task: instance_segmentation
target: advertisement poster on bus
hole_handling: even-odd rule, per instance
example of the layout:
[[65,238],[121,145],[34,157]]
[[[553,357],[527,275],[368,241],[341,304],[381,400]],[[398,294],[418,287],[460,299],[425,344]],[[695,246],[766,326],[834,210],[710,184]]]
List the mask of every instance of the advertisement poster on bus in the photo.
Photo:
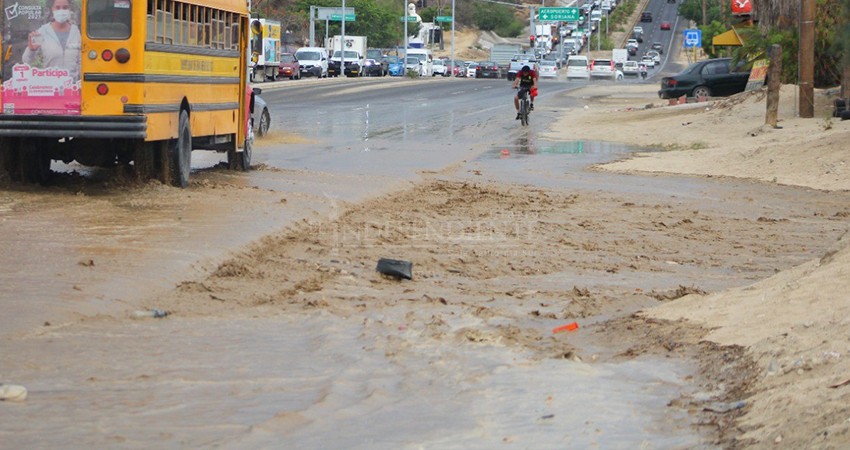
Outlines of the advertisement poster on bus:
[[2,85],[0,92],[3,114],[34,114],[75,115],[80,114],[81,94],[80,68],[81,52],[81,38],[79,26],[79,5],[71,0],[13,0],[4,2],[3,32]]

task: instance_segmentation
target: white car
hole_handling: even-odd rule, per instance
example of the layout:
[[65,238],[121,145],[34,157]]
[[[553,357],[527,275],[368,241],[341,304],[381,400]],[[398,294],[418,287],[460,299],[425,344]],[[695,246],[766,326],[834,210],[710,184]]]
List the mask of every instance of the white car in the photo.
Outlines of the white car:
[[418,57],[412,56],[407,56],[406,59],[405,68],[405,72],[408,73],[412,72],[417,75],[421,76],[421,67],[420,62]]
[[595,78],[615,78],[616,72],[615,64],[613,60],[609,59],[596,59],[591,62],[590,69],[590,77]]
[[542,78],[552,78],[557,77],[557,62],[554,60],[540,60],[540,69],[538,75]]
[[627,40],[626,48],[633,47],[638,47],[638,43],[636,39],[631,38]]
[[659,52],[654,50],[651,50],[646,52],[646,56],[648,56],[652,57],[655,62],[655,64],[660,64],[661,60],[661,56]]
[[577,78],[590,79],[590,62],[586,56],[576,55],[574,56],[570,56],[567,61],[566,78],[568,79]]
[[448,66],[445,60],[439,59],[433,59],[433,71],[432,75],[435,76],[440,75],[445,77],[449,75]]
[[640,26],[636,26],[633,28],[633,32],[636,33],[643,33],[643,28]]
[[641,58],[640,63],[644,64],[649,68],[654,68],[656,63],[654,58],[653,57],[648,55],[645,55]]
[[622,71],[624,75],[630,75],[639,76],[639,65],[637,61],[629,60],[623,63],[622,67]]

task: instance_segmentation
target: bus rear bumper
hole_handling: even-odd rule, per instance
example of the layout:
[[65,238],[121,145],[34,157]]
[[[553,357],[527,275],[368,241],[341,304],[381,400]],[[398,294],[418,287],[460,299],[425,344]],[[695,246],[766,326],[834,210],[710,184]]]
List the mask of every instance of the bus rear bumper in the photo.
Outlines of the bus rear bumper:
[[147,135],[147,123],[146,116],[141,115],[125,116],[88,116],[34,115],[14,115],[0,114],[0,137],[31,137],[54,138],[104,138],[145,139]]

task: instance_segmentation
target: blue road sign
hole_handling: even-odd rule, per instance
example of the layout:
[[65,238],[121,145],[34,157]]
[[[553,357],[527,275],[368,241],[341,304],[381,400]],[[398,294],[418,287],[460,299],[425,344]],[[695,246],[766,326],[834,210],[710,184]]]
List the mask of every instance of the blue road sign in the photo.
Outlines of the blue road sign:
[[687,48],[701,47],[701,29],[688,29],[684,31],[684,47]]

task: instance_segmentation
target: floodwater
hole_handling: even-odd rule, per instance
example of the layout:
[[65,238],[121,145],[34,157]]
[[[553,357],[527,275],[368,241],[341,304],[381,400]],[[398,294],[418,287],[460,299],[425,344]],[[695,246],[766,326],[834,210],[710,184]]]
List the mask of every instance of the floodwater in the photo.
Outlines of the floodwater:
[[[567,448],[709,448],[687,414],[666,404],[696,389],[689,378],[697,370],[687,361],[642,357],[621,364],[537,358],[500,343],[440,345],[407,325],[403,307],[346,318],[317,311],[285,316],[269,308],[244,309],[227,316],[135,320],[128,317],[134,310],[156,306],[156,296],[180,282],[203,277],[232,252],[301,220],[325,220],[345,205],[406,187],[412,182],[442,171],[455,177],[567,189],[643,192],[720,209],[722,204],[743,217],[752,214],[741,195],[742,187],[769,207],[790,208],[791,196],[767,195],[767,189],[743,183],[715,183],[694,178],[621,175],[584,170],[588,166],[621,157],[634,149],[618,144],[590,142],[550,142],[534,137],[545,129],[545,96],[529,129],[521,131],[511,117],[503,120],[505,86],[461,80],[437,88],[393,91],[393,96],[364,99],[355,94],[323,100],[303,93],[277,104],[272,91],[267,94],[276,126],[314,141],[287,145],[259,144],[254,159],[266,169],[245,174],[203,169],[192,174],[197,183],[185,191],[157,186],[29,189],[0,192],[0,298],[5,312],[0,317],[0,381],[27,386],[29,397],[24,403],[0,402],[0,448],[414,448],[418,449]],[[196,169],[215,166],[215,161],[199,158]],[[491,323],[451,323],[453,327],[495,325]],[[334,124],[317,132],[319,123]]]
[[[0,404],[3,448],[288,448],[311,449],[336,448],[622,448],[693,448],[702,445],[689,426],[689,418],[664,404],[681,389],[688,389],[683,379],[692,369],[677,361],[645,359],[621,364],[589,364],[565,360],[532,360],[524,354],[501,346],[417,346],[398,358],[388,358],[379,344],[396,334],[415,336],[420,330],[362,325],[363,318],[342,319],[318,314],[301,317],[281,317],[270,313],[255,317],[227,317],[203,319],[123,320],[74,326],[16,340],[14,349],[4,345],[4,355],[26,355],[27,366],[12,364],[3,371],[4,379],[25,380],[30,396],[24,404]],[[399,323],[395,317],[383,317],[384,323]]]

